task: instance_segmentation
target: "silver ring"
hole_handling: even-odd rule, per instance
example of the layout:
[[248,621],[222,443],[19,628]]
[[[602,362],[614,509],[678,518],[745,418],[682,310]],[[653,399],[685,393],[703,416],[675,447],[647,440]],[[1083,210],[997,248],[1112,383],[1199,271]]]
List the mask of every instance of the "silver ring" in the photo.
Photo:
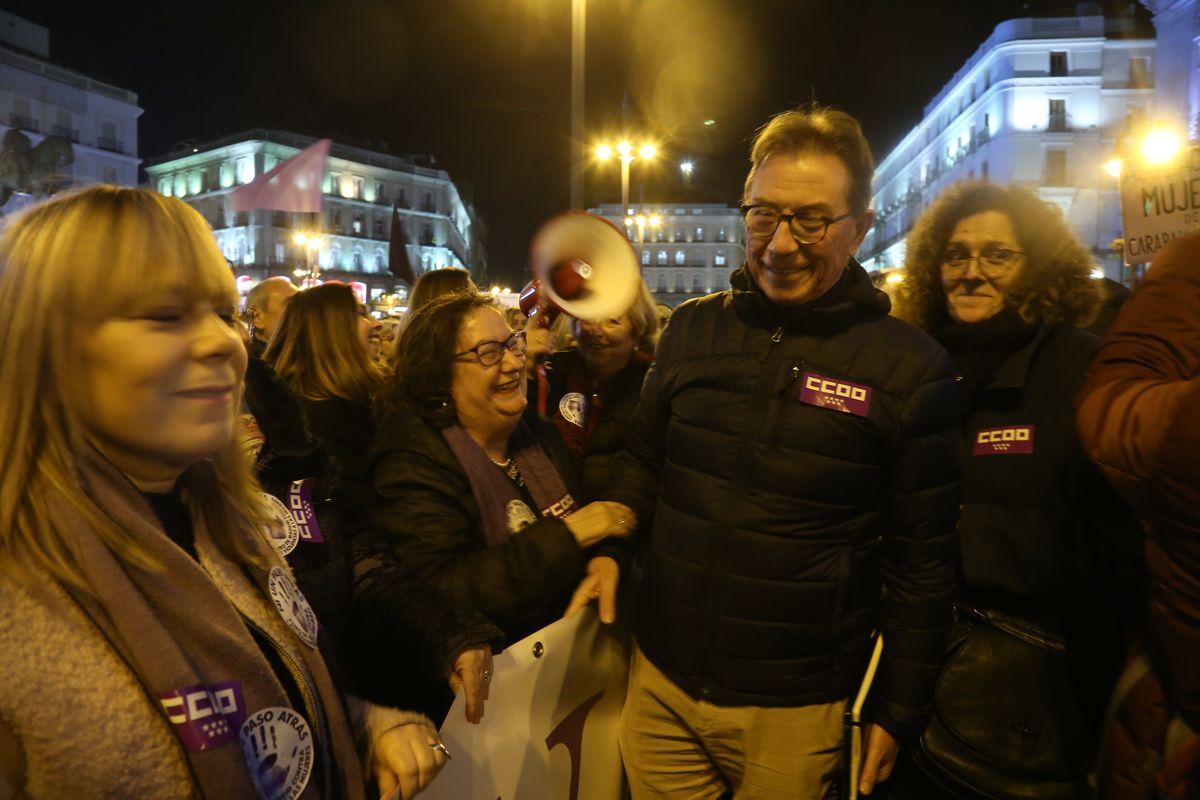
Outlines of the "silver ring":
[[431,746],[431,750],[440,751],[445,755],[447,759],[453,758],[443,743],[439,741]]
[[623,528],[626,527],[626,522],[623,518],[619,518],[617,522],[619,526]]
[[493,671],[490,669],[484,669],[482,674],[485,681],[490,681],[493,676]]

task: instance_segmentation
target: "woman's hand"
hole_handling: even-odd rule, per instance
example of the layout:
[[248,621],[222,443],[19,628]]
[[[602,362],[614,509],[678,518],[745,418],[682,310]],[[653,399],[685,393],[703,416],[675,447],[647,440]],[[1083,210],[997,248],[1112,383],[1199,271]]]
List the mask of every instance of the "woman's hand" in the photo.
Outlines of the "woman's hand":
[[446,753],[433,747],[440,742],[436,729],[426,722],[412,722],[387,730],[376,742],[374,752],[374,770],[382,800],[390,800],[398,788],[400,800],[410,800],[427,787],[446,762]]
[[484,644],[464,651],[459,654],[447,674],[447,679],[452,690],[457,694],[461,689],[464,693],[465,707],[465,716],[468,722],[476,725],[483,719],[485,702],[489,697],[490,684],[493,674],[493,655],[489,645]]
[[580,547],[587,548],[610,536],[628,536],[636,527],[636,516],[631,509],[620,503],[605,501],[597,501],[589,504],[569,516],[564,520]]
[[587,575],[577,588],[564,614],[564,618],[571,616],[586,606],[594,599],[598,600],[600,618],[603,623],[610,624],[615,620],[616,606],[616,594],[620,572],[618,563],[612,557],[600,556],[590,559],[587,568]]

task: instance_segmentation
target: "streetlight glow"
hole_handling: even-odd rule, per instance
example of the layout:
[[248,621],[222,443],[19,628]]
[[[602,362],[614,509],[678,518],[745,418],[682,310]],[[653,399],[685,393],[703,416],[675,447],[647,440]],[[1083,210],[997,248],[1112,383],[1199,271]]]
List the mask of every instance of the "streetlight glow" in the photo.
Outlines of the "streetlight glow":
[[650,226],[655,228],[659,227],[662,223],[662,218],[658,215],[651,215],[648,221]]
[[642,159],[647,160],[653,159],[657,153],[656,147],[652,144],[644,144],[639,151],[639,155]]
[[1103,169],[1114,178],[1118,178],[1121,173],[1121,168],[1122,164],[1120,159],[1115,159],[1115,158],[1105,162],[1102,166]]
[[632,157],[633,146],[629,141],[623,140],[617,144],[616,149],[623,159]]
[[635,219],[636,223],[639,227],[643,227],[647,224],[647,219],[644,215],[638,214]]
[[1141,147],[1141,153],[1144,160],[1152,164],[1162,164],[1171,160],[1177,155],[1181,147],[1178,136],[1168,130],[1161,129],[1150,132],[1143,140]]
[[294,242],[298,245],[302,246],[306,245],[309,239],[305,234],[301,233],[297,233],[294,237]]
[[695,166],[693,161],[689,160],[686,160],[680,163],[679,167],[682,173],[685,177],[689,177],[693,174]]
[[601,145],[596,148],[595,153],[597,159],[603,161],[610,159],[613,155],[613,148],[608,145]]
[[895,271],[888,274],[885,279],[886,283],[893,285],[903,282],[904,276],[901,271]]

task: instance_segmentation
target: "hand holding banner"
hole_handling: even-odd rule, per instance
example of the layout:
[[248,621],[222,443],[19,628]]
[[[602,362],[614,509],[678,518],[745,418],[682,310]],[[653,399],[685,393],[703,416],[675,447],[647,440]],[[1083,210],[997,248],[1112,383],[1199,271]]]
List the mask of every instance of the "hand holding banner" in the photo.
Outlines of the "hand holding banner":
[[516,643],[495,658],[491,696],[481,725],[466,723],[461,693],[456,699],[441,730],[442,740],[454,757],[421,797],[431,800],[462,800],[466,798],[564,800],[621,800],[623,776],[618,745],[619,718],[625,695],[629,652],[628,634],[600,623],[595,608],[589,607]]

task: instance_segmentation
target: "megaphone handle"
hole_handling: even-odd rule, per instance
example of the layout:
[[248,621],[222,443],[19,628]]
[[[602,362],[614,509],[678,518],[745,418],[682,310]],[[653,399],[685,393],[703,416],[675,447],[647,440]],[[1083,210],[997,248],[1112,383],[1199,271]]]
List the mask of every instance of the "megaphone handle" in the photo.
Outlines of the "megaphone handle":
[[548,397],[550,388],[545,361],[538,364],[536,371],[538,386],[538,410],[539,416],[543,419],[548,419],[547,410]]

